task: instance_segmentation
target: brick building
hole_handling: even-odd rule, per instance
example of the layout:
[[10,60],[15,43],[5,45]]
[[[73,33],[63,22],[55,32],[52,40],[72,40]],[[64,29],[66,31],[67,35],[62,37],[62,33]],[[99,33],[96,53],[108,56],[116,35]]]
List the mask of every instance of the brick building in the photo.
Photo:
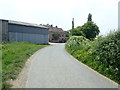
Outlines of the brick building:
[[66,40],[66,36],[64,30],[61,28],[56,27],[58,26],[54,27],[51,25],[46,24],[48,25],[44,25],[49,28],[49,42],[53,42],[56,43],[61,42],[65,42]]

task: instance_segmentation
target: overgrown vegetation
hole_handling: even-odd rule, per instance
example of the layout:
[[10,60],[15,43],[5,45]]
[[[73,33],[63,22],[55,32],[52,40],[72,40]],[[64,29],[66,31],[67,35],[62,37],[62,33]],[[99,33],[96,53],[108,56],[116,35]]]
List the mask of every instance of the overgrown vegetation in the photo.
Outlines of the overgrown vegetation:
[[25,42],[15,42],[13,43],[3,44],[2,47],[2,80],[3,84],[2,88],[4,89],[9,87],[12,85],[6,81],[9,81],[7,80],[13,79],[13,80],[17,78],[17,76],[21,71],[24,66],[26,61],[33,53],[39,49],[43,48],[44,47],[48,45],[38,45]]
[[70,38],[67,42],[65,46],[66,50],[76,58],[80,61],[86,64],[100,73],[108,77],[116,82],[120,84],[120,31],[115,31],[117,32],[113,32],[108,35],[109,36],[103,37],[98,37],[96,40],[92,41],[89,40],[82,36],[74,36],[70,37]]

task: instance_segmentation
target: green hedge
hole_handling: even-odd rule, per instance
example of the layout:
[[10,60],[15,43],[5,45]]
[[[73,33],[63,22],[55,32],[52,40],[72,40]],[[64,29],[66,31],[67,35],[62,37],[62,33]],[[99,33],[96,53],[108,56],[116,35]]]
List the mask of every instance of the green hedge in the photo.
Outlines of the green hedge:
[[108,36],[104,37],[100,37],[97,39],[93,41],[90,41],[84,37],[80,36],[74,36],[69,39],[66,44],[65,47],[68,52],[80,61],[86,64],[100,73],[106,76],[120,84],[120,31],[116,31],[118,32],[110,33]]
[[102,69],[102,73],[106,74],[105,75],[119,83],[120,83],[120,31],[118,31],[116,32],[110,33],[109,35],[105,37],[105,39],[95,47],[95,52],[93,53],[93,57],[95,54],[96,58],[95,59],[100,62],[99,64],[105,68],[100,68]]

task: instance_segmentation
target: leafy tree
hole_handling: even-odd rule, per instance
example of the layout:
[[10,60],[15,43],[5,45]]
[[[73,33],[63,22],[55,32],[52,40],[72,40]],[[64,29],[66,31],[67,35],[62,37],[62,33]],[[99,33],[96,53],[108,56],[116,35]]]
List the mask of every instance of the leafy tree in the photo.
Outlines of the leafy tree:
[[92,14],[89,13],[88,17],[88,21],[92,21]]
[[70,31],[70,35],[73,36],[85,36],[85,34],[81,31],[81,27],[79,25],[78,27],[71,30]]
[[90,21],[87,21],[82,27],[81,29],[85,35],[86,37],[87,38],[91,40],[92,40],[98,35],[100,31],[99,32],[99,28],[94,22]]
[[60,34],[56,32],[53,32],[52,34],[53,40],[58,40],[60,36]]

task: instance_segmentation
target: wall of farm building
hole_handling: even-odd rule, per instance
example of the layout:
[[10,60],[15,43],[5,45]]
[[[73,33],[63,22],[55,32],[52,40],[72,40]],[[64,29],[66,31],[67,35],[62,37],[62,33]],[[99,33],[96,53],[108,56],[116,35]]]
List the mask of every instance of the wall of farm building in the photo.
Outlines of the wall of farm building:
[[8,21],[6,20],[0,20],[0,43],[7,42],[8,42]]
[[0,43],[2,43],[2,20],[0,20]]
[[20,25],[16,24],[10,24],[8,25],[9,35],[9,40],[10,42],[19,41],[17,42],[22,41],[24,41],[33,43],[38,44],[47,44],[49,40],[48,28],[47,30],[47,28],[43,28],[31,26]]

